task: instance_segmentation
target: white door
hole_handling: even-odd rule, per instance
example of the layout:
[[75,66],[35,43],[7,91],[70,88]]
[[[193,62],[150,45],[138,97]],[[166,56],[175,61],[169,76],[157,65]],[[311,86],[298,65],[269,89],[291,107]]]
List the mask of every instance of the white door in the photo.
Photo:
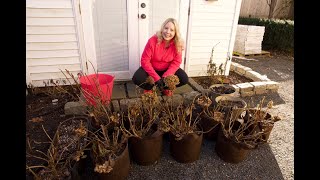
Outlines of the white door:
[[[85,48],[86,58],[91,57],[93,62],[94,68],[100,73],[107,73],[115,76],[116,80],[127,80],[131,78],[140,65],[140,58],[146,43],[149,38],[159,30],[161,25],[164,20],[170,17],[176,18],[180,25],[182,37],[186,40],[188,15],[189,0],[116,0],[95,0],[90,4],[91,12],[82,7],[83,11],[82,15],[84,35],[84,40],[85,44],[92,43],[94,47],[89,49]],[[93,33],[90,34],[89,22],[93,23]],[[183,62],[181,67],[183,68]],[[90,21],[90,16],[92,17]]]

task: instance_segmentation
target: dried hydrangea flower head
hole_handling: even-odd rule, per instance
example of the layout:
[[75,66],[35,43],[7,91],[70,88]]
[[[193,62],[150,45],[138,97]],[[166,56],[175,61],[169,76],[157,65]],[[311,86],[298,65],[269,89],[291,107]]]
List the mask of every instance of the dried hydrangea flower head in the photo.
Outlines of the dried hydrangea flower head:
[[196,99],[196,103],[201,106],[205,108],[209,107],[212,103],[211,99],[207,96],[203,95],[202,95]]
[[141,113],[141,108],[140,110],[139,106],[129,106],[128,109],[128,115],[132,116],[134,119],[138,117]]
[[214,114],[213,118],[216,120],[214,121],[223,122],[224,118],[224,114],[223,113],[218,111],[214,111],[213,114]]
[[95,172],[102,173],[108,173],[112,171],[113,169],[114,164],[115,164],[114,160],[111,159],[113,158],[109,158],[109,160],[104,162],[103,164],[96,164],[95,168],[94,169]]
[[87,134],[87,130],[85,126],[84,127],[83,122],[81,119],[80,126],[80,127],[74,130],[76,134],[80,137],[82,137],[86,135]]
[[117,124],[119,124],[120,120],[121,117],[119,113],[115,112],[112,112],[111,116],[110,117],[111,122],[113,122]]
[[147,106],[153,106],[157,104],[158,102],[159,104],[159,99],[155,90],[154,89],[153,93],[145,93],[141,95],[141,97],[142,103],[146,105]]
[[165,85],[171,90],[175,90],[176,88],[176,84],[177,86],[180,82],[178,76],[174,75],[172,75],[165,77],[164,80]]
[[80,159],[86,158],[86,154],[85,156],[84,151],[77,151],[73,159],[78,162]]

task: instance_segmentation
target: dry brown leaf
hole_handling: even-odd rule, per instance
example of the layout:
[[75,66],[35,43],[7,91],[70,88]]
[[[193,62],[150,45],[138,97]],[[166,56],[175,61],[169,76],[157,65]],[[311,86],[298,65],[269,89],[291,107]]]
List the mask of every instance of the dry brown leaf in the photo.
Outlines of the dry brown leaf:
[[43,122],[44,121],[42,117],[37,117],[33,118],[30,120],[28,121],[35,122]]

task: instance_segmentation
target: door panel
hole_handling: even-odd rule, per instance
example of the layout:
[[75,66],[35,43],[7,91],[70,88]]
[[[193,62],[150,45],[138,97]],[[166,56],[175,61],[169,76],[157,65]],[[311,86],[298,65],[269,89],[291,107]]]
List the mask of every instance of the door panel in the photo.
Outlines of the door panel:
[[179,1],[175,0],[174,1],[170,0],[163,0],[159,1],[155,0],[150,0],[149,3],[150,4],[149,13],[150,18],[149,21],[149,37],[150,37],[160,30],[160,27],[165,20],[170,17],[175,18],[179,23]]
[[93,9],[93,21],[95,33],[95,42],[97,62],[97,68],[98,72],[109,73],[116,75],[123,74],[123,73],[128,74],[129,70],[129,62],[128,39],[128,21],[127,4],[127,0],[120,0],[116,1],[110,0],[95,0],[95,5]]

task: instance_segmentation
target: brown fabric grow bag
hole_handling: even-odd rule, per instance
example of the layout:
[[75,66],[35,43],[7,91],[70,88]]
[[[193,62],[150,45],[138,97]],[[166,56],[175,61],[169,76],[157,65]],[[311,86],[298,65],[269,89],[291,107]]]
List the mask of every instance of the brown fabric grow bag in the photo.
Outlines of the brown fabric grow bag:
[[137,164],[142,165],[149,165],[153,164],[160,159],[162,153],[163,141],[163,133],[158,130],[149,137],[146,137],[141,139],[136,137],[133,137],[129,139],[129,143],[130,149],[129,147],[130,152],[130,156]]
[[126,147],[122,153],[115,159],[115,163],[112,171],[108,173],[100,173],[94,172],[97,173],[99,179],[102,180],[123,180],[127,178],[129,173],[130,167],[130,160],[129,155],[128,144],[127,142]]
[[251,150],[247,148],[243,145],[239,143],[237,143],[225,137],[225,136],[222,129],[218,132],[217,142],[215,146],[215,150],[219,157],[226,162],[233,163],[238,163],[246,159],[247,156],[250,151]]
[[[200,119],[199,124],[203,130],[203,132],[207,132],[207,133],[204,133],[204,138],[210,140],[216,140],[218,135],[218,131],[220,130],[221,126],[222,125],[218,122],[217,122],[205,115],[201,115],[201,121]],[[215,127],[211,130],[210,129],[213,127]],[[209,130],[210,130],[208,133],[207,131]]]
[[169,134],[170,140],[170,152],[173,158],[177,161],[183,163],[190,163],[195,161],[199,159],[200,155],[203,137],[203,133],[198,134],[194,133],[189,134],[185,136],[180,140],[176,140],[174,135],[171,133]]

